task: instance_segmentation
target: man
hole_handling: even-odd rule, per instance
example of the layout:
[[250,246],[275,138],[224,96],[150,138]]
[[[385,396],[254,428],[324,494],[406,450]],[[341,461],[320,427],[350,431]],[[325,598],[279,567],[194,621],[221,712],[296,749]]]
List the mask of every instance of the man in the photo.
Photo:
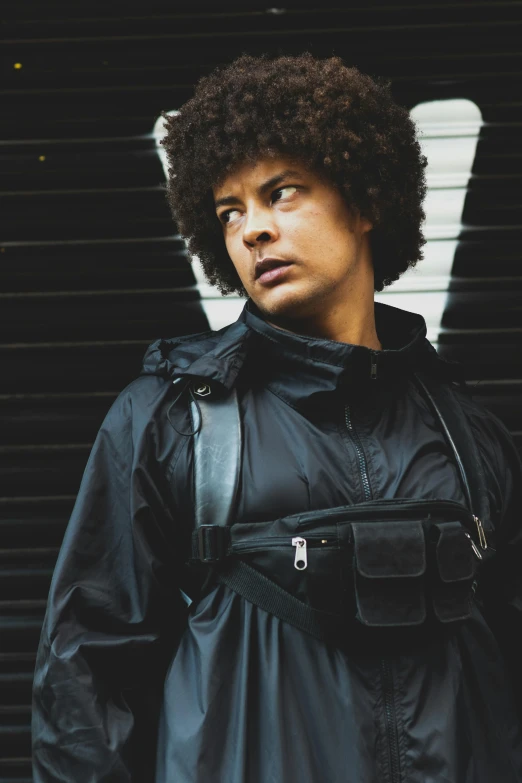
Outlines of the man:
[[[512,441],[500,421],[471,401],[453,380],[454,368],[441,360],[427,341],[423,317],[374,303],[373,296],[421,258],[425,164],[408,113],[394,103],[388,90],[335,58],[320,60],[307,55],[269,59],[244,56],[200,81],[194,97],[167,124],[166,148],[171,164],[168,195],[181,231],[202,262],[210,282],[249,297],[239,321],[220,331],[156,342],[147,352],[142,376],[121,393],[102,426],[91,455],[55,571],[36,669],[33,730],[35,781],[198,783],[375,783],[481,783],[522,781],[521,689],[519,676],[521,505],[522,472]],[[202,486],[216,515],[226,488],[214,477],[240,442],[240,467],[227,546],[208,564],[194,531]],[[237,398],[242,427],[223,435],[213,410],[229,410]],[[198,437],[210,438],[210,472],[202,476]],[[247,588],[229,577],[236,572],[254,579]],[[482,516],[471,508],[478,496]]]

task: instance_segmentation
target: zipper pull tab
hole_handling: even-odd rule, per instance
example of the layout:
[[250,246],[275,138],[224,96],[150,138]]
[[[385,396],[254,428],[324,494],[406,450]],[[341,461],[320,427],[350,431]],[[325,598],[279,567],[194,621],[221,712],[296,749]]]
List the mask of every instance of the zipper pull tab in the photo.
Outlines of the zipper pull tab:
[[473,518],[475,522],[477,529],[479,538],[479,542],[482,549],[485,550],[488,548],[487,540],[486,537],[482,522],[478,517],[474,515]]
[[303,570],[307,568],[307,543],[305,539],[300,537],[294,537],[292,540],[292,546],[296,546],[296,551],[295,555],[294,566],[297,570]]
[[482,555],[476,545],[471,536],[468,532],[465,532],[466,537],[469,539],[472,549],[477,559],[481,560],[483,559]]
[[376,381],[377,377],[377,356],[375,352],[371,352],[371,379]]

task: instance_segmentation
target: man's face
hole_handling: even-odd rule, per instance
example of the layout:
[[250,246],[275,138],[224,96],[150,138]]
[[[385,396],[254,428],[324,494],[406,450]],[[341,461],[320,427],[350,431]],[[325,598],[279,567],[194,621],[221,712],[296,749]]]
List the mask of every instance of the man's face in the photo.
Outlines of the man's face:
[[[254,164],[249,163],[241,165],[213,190],[217,216],[222,224],[227,251],[248,294],[265,315],[284,320],[320,317],[325,310],[346,306],[348,301],[370,285],[373,300],[373,272],[368,236],[371,224],[350,210],[338,189],[328,180],[309,170],[301,163],[286,157],[262,157]],[[268,259],[274,260],[261,266]]]

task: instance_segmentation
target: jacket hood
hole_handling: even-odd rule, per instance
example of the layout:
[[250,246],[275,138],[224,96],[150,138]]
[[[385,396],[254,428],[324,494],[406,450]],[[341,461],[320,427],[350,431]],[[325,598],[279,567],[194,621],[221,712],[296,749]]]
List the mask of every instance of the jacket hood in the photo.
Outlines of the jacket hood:
[[458,376],[455,366],[441,359],[426,337],[426,325],[423,316],[376,302],[375,307],[376,330],[384,350],[375,351],[363,346],[306,336],[282,330],[268,323],[252,300],[248,299],[237,321],[218,331],[212,331],[170,339],[160,339],[152,344],[145,355],[142,373],[158,375],[170,379],[183,376],[203,379],[210,384],[217,383],[228,390],[233,387],[242,368],[247,364],[250,374],[262,371],[265,383],[291,404],[296,404],[304,397],[333,390],[339,386],[351,386],[371,379],[379,381],[398,378],[420,369],[446,378]]

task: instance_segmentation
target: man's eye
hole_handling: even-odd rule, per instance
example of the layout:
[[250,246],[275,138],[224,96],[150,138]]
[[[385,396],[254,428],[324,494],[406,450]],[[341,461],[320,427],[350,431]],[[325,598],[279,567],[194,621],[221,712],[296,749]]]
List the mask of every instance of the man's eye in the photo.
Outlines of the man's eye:
[[[283,193],[286,191],[291,191],[296,192],[298,187],[294,186],[285,186],[280,188],[279,188],[272,193],[272,197],[273,196],[278,193]],[[292,196],[292,193],[288,194]],[[280,199],[275,199],[278,200]]]
[[231,214],[235,212],[238,212],[238,210],[233,209],[225,211],[221,214],[220,218],[223,223],[229,223],[231,219]]

